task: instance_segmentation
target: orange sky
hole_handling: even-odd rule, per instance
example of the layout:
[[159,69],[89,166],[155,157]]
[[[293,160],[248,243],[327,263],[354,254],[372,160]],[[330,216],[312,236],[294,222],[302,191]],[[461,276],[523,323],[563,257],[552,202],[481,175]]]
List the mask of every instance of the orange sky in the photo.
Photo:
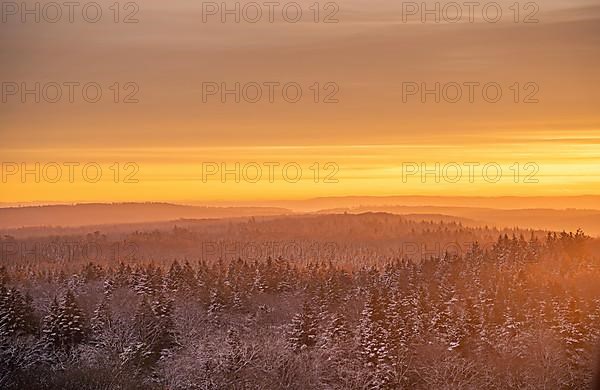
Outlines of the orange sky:
[[[12,176],[0,184],[0,202],[61,201],[133,201],[156,200],[180,201],[308,198],[313,196],[422,194],[445,195],[549,195],[600,194],[600,121],[598,108],[600,99],[600,5],[595,1],[543,1],[535,24],[513,23],[510,13],[499,23],[421,23],[415,20],[403,24],[400,3],[386,0],[342,2],[335,24],[313,23],[310,15],[299,23],[221,23],[214,18],[203,24],[201,2],[144,0],[140,5],[137,24],[111,23],[109,14],[101,23],[22,23],[12,19],[0,25],[1,82],[99,82],[104,94],[100,103],[86,103],[77,95],[74,103],[23,103],[13,97],[0,104],[0,159],[2,163],[97,162],[106,170],[113,162],[138,164],[137,183],[115,183],[106,171],[98,184],[81,180],[37,183]],[[223,103],[213,97],[203,104],[202,87],[204,82],[232,83],[297,82],[304,93],[300,103],[290,104],[277,95],[274,103]],[[401,86],[405,83],[497,82],[503,90],[503,100],[492,105],[476,94],[474,102],[420,102],[416,96],[403,103]],[[202,163],[298,163],[303,169],[302,179],[294,184],[278,178],[255,183],[201,179]],[[478,174],[473,183],[466,179],[453,183],[428,178],[424,184],[417,175],[403,181],[402,164],[423,163],[431,167],[456,162],[499,163],[505,176],[497,183],[488,183]],[[134,82],[139,86],[136,104],[114,104],[110,84]],[[322,87],[329,81],[338,85],[337,104],[314,103],[310,87],[316,82]],[[338,183],[315,183],[311,165],[336,163]],[[537,183],[514,182],[513,163],[538,165]],[[536,104],[515,103],[510,87],[518,82],[521,89],[519,100],[524,100],[526,82],[537,84]],[[299,1],[306,13],[312,1]],[[512,1],[499,1],[506,11]],[[112,2],[100,1],[106,11]]]

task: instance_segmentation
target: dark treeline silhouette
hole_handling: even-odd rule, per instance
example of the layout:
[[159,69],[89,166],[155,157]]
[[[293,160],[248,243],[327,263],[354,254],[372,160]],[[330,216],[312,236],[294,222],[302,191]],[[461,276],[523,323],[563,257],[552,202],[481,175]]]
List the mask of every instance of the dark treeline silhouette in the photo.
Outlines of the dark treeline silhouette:
[[[593,240],[580,232],[521,235],[498,234],[492,245],[482,246],[476,239],[463,254],[447,252],[425,256],[348,261],[314,258],[295,261],[284,257],[178,260],[156,257],[130,261],[107,259],[95,262],[51,262],[15,264],[0,268],[0,389],[473,389],[580,389],[592,387],[600,328],[600,265]],[[402,231],[424,240],[455,235],[459,231],[471,238],[490,234],[490,230],[447,229],[447,225],[433,224],[414,232],[410,223]],[[365,241],[387,242],[386,222],[375,219],[360,232],[352,231],[355,226],[348,224],[333,238],[363,236]],[[184,244],[197,233],[183,229],[166,232],[135,233],[129,236],[172,244],[175,236]],[[275,223],[266,228],[251,221],[246,227],[255,236],[280,237]],[[224,228],[236,238],[247,238],[232,228]]]

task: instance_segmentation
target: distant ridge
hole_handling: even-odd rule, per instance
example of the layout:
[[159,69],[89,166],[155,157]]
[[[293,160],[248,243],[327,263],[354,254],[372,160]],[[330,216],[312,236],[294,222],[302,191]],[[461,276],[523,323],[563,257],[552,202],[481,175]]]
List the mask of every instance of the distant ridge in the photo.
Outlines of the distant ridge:
[[253,201],[243,202],[211,202],[206,204],[217,206],[264,206],[281,207],[298,211],[316,211],[324,209],[344,208],[364,206],[432,206],[493,208],[494,209],[538,209],[536,208],[563,210],[570,209],[588,209],[600,210],[600,195],[554,196],[502,196],[496,197],[474,196],[424,196],[402,195],[400,196],[356,196],[324,197],[300,200]]
[[446,218],[454,217],[458,221],[470,226],[482,226],[486,225],[501,228],[507,228],[516,227],[557,231],[566,230],[574,231],[580,228],[589,235],[600,236],[600,210],[588,209],[562,209],[540,208],[507,209],[474,207],[422,206],[364,206],[345,208],[328,209],[320,210],[318,214],[333,214],[346,213],[359,214],[367,212],[386,212],[416,219],[443,221]]
[[274,216],[304,213],[336,214],[340,213],[383,212],[404,215],[413,220],[457,221],[472,226],[520,227],[553,230],[574,230],[581,228],[588,234],[600,236],[600,195],[566,197],[471,197],[403,196],[372,197],[354,196],[324,198],[290,201],[221,202],[204,205],[187,205],[168,203],[90,203],[34,206],[0,207],[0,229],[16,229],[26,227],[71,227],[145,223],[192,219]]
[[43,226],[57,226],[68,227],[92,225],[131,223],[165,221],[186,218],[224,218],[233,217],[278,215],[291,214],[290,210],[274,207],[221,207],[191,206],[166,203],[86,203],[85,204],[63,205],[28,206],[0,208],[0,229]]

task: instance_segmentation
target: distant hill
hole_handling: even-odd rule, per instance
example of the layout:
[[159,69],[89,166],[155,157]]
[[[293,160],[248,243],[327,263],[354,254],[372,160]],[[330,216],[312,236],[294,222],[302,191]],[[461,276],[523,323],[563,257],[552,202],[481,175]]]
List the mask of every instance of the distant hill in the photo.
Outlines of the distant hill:
[[364,206],[349,208],[328,209],[319,211],[321,214],[342,213],[358,214],[368,212],[387,212],[400,215],[415,220],[452,221],[454,216],[454,221],[462,223],[467,226],[494,226],[500,228],[510,228],[514,227],[558,231],[574,231],[581,227],[588,235],[600,236],[600,210],[584,209],[549,209],[545,208],[527,209],[504,209],[469,207],[417,206],[399,206]]
[[[467,226],[495,226],[501,228],[515,227],[558,231],[582,229],[588,234],[600,237],[600,196],[564,197],[505,197],[495,198],[473,197],[399,197],[353,197],[323,198],[293,201],[260,202],[254,205],[245,203],[228,205],[224,203],[198,206],[163,203],[134,203],[55,205],[11,207],[0,208],[0,230],[39,227],[69,227],[153,223],[181,220],[234,218],[255,216],[264,217],[307,213],[328,214],[378,212],[388,212],[415,221],[456,222]],[[319,205],[331,205],[320,209],[315,207]]]
[[4,229],[39,226],[59,226],[68,227],[94,225],[132,223],[164,221],[186,218],[226,218],[250,216],[282,215],[292,213],[287,209],[272,207],[213,207],[191,206],[162,203],[127,203],[105,204],[94,203],[92,204],[58,205],[16,207],[0,208],[0,229]]
[[494,209],[554,209],[558,210],[565,209],[600,209],[600,195],[582,195],[580,196],[509,196],[493,197],[471,196],[357,196],[325,197],[302,200],[292,200],[249,202],[221,202],[209,204],[215,206],[260,206],[281,207],[298,211],[315,211],[324,209],[345,208],[364,206],[435,206],[489,208]]

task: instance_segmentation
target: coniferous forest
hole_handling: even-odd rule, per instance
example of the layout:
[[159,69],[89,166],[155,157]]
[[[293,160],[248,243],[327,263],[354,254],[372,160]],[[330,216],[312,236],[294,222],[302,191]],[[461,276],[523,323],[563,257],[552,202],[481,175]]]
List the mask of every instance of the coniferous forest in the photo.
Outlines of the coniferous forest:
[[[299,221],[280,219],[181,227],[165,230],[81,234],[65,232],[32,238],[4,236],[0,241],[4,248],[17,248],[29,241],[29,252],[13,258],[4,256],[0,276],[0,389],[499,389],[586,389],[592,386],[600,340],[600,260],[597,240],[580,231],[569,233],[464,227],[458,223],[417,222],[382,214],[356,216],[324,216]],[[328,231],[337,251],[296,253],[263,253],[259,256],[241,252],[192,256],[202,240],[232,239],[249,243],[283,238],[277,233],[284,230],[305,244],[320,234],[318,226]],[[109,247],[115,242],[133,242],[137,251],[124,256],[96,256],[95,260],[71,254],[67,257],[33,256],[31,243],[88,240]],[[462,240],[465,250],[430,250],[417,254],[401,250],[400,242],[419,245]]]

